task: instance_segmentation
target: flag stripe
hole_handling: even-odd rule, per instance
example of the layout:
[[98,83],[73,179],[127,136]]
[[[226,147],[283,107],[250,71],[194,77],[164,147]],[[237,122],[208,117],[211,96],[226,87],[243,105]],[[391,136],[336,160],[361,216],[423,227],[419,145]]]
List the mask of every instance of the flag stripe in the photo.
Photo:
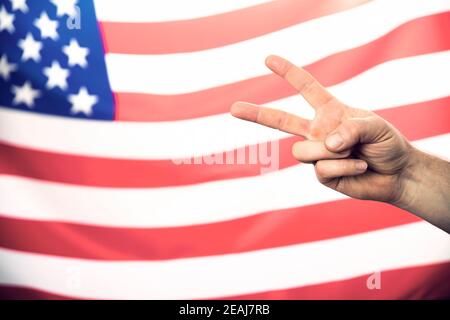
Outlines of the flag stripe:
[[381,271],[450,261],[450,235],[423,221],[412,224],[329,240],[236,254],[164,261],[126,262],[112,262],[74,259],[26,253],[4,249],[0,249],[0,257],[5,271],[0,274],[0,283],[4,285],[32,287],[56,294],[86,298],[127,299],[183,299],[208,298],[247,294],[324,283],[332,281],[348,279],[373,272],[375,268]]
[[[156,95],[140,93],[115,92],[116,110],[116,119],[123,121],[169,121],[195,118],[228,112],[231,104],[236,101],[242,100],[262,104],[296,94],[296,92],[275,75],[265,75],[230,84],[192,93],[177,95]],[[391,60],[440,51],[450,50],[450,42],[446,39],[450,38],[450,12],[415,19],[404,24],[382,37],[360,47],[355,48],[329,56],[306,66],[305,69],[311,73],[326,87],[332,86],[349,79],[381,63]],[[430,33],[433,33],[433,37],[429,37]]]
[[[255,177],[217,181],[187,186],[166,188],[132,189],[86,187],[42,181],[14,176],[0,176],[0,212],[5,216],[25,219],[68,222],[103,226],[151,228],[182,226],[211,223],[240,218],[263,212],[322,203],[346,198],[345,196],[320,184],[317,180],[312,165],[298,165],[283,170]],[[450,150],[441,146],[450,144],[450,133],[442,136],[416,141],[413,145],[426,152],[430,152],[450,159]]]
[[[0,216],[0,247],[28,252],[75,258],[103,260],[163,260],[226,254],[244,252],[322,240],[375,230],[420,221],[417,217],[390,205],[374,202],[349,199],[308,206],[267,212],[244,218],[218,223],[172,228],[112,228],[55,222],[17,219]],[[345,225],[339,221],[346,221]]]
[[313,19],[346,10],[368,2],[368,0],[306,0],[301,1],[293,0],[278,0],[226,13],[194,19],[156,23],[152,22],[113,22],[105,21],[101,23],[106,48],[107,52],[133,54],[163,54],[196,51],[227,45],[257,37]]
[[367,285],[368,278],[374,273],[346,280],[332,282],[324,284],[289,289],[283,290],[269,291],[263,293],[226,297],[223,298],[232,299],[256,300],[263,299],[325,299],[342,300],[347,299],[354,300],[383,299],[448,299],[450,290],[450,263],[442,263],[416,267],[399,269],[380,272],[381,286],[379,290],[368,290]]
[[[23,147],[61,153],[114,158],[165,160],[211,154],[290,136],[285,133],[260,126],[250,125],[227,114],[182,121],[141,123],[133,122],[121,122],[117,123],[68,119],[33,114],[0,107],[0,141],[6,143]],[[450,51],[395,60],[384,63],[340,85],[330,88],[331,92],[349,105],[366,108],[371,110],[403,105],[445,97],[449,95],[450,74],[447,70],[450,65]],[[272,105],[301,115],[312,111],[305,101],[295,96],[286,99],[275,101]],[[405,77],[405,74],[410,74],[414,70],[413,76]],[[377,88],[370,91],[366,88]],[[432,86],[429,79],[433,79]]]
[[98,20],[102,21],[139,23],[137,22],[163,22],[198,18],[212,15],[216,15],[243,9],[254,6],[263,5],[269,2],[269,0],[255,0],[223,1],[193,0],[187,2],[183,0],[167,0],[162,2],[143,0],[128,0],[126,5],[119,1],[101,0],[94,0],[96,15]]
[[[385,271],[381,272],[382,290],[368,290],[366,283],[368,279],[373,273],[345,280],[329,282],[329,283],[279,290],[270,291],[254,294],[235,296],[222,297],[221,299],[240,299],[249,300],[269,299],[273,300],[280,299],[392,299],[449,299],[448,295],[450,282],[450,263],[441,263],[437,264],[430,264],[417,267],[411,267]],[[25,287],[9,286],[0,286],[0,299],[79,299],[79,297],[70,297],[52,294],[44,291]]]
[[[299,163],[291,154],[292,143],[301,140],[297,137],[289,137],[267,144],[267,150],[275,152],[277,157],[272,163],[262,162],[260,158],[256,163],[249,163],[249,152],[261,152],[258,145],[250,146],[240,150],[232,150],[235,160],[238,153],[245,153],[246,163],[226,164],[226,153],[220,154],[223,164],[208,164],[203,161],[197,164],[177,164],[170,160],[133,160],[78,156],[34,150],[0,143],[0,174],[16,175],[51,181],[92,186],[130,188],[178,186],[225,179],[255,176],[270,170],[283,169]],[[447,120],[450,116],[450,97],[404,106],[381,110],[376,112],[398,128],[408,139],[413,140],[421,139],[450,132],[450,125]],[[272,143],[279,143],[276,147]]]
[[[297,65],[307,65],[335,53],[366,44],[384,35],[409,20],[450,10],[450,3],[438,1],[429,2],[409,0],[401,11],[391,10],[391,5],[399,3],[390,1],[375,10],[367,10],[363,13],[354,12],[371,4],[360,6],[355,9],[311,21],[257,38],[218,48],[188,53],[157,55],[141,55],[108,53],[105,58],[112,91],[121,92],[149,93],[156,94],[182,94],[199,91],[240,81],[268,74],[267,68],[262,64],[266,56],[273,53],[273,48],[277,48],[277,54],[284,56]],[[292,38],[298,43],[307,44],[300,46],[292,46]],[[322,39],[319,46],[316,39]],[[255,54],[249,56],[248,51]],[[352,17],[347,16],[352,11]],[[382,22],[378,17],[383,16]]]
[[65,300],[80,299],[75,297],[68,297],[60,295],[53,294],[40,290],[29,288],[24,287],[12,286],[0,285],[0,299],[3,300]]

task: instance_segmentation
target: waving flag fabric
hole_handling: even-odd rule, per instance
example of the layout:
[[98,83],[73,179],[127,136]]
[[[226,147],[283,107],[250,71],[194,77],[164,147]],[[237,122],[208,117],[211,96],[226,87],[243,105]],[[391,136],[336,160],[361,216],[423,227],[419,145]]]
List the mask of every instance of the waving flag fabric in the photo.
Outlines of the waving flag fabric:
[[[350,199],[319,184],[310,165],[296,163],[289,149],[299,138],[236,120],[227,113],[232,102],[242,100],[268,105],[309,117],[312,110],[288,85],[265,69],[263,61],[268,54],[277,53],[306,68],[344,103],[373,110],[395,125],[415,146],[443,157],[450,157],[450,2],[446,0],[245,0],[241,1],[51,0],[0,0],[0,298],[150,299],[254,298],[263,299],[356,299],[441,298],[450,296],[450,236],[407,212],[386,204]],[[279,170],[263,173],[261,163],[215,163],[179,164],[180,159],[245,150],[267,141],[279,143]],[[377,275],[381,281],[379,288],[368,287],[368,280]]]

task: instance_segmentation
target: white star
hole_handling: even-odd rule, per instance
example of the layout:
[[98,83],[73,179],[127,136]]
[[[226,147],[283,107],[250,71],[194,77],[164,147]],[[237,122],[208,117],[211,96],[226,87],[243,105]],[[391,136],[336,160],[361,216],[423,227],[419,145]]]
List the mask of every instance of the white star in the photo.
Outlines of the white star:
[[10,33],[13,33],[15,29],[14,24],[13,26],[14,17],[15,19],[14,14],[10,14],[6,11],[5,7],[2,6],[0,10],[0,32],[4,30],[6,30]]
[[12,4],[12,8],[14,11],[19,10],[23,13],[24,13],[28,12],[28,8],[29,9],[26,3],[27,0],[10,0],[11,4]]
[[35,21],[34,25],[40,30],[41,34],[41,36],[44,40],[46,38],[50,38],[55,41],[58,37],[57,29],[58,27],[58,21],[49,19],[49,18],[46,12],[42,12],[40,18],[35,20]]
[[40,61],[41,56],[40,55],[40,51],[42,48],[42,43],[38,41],[35,40],[31,34],[32,33],[28,33],[25,39],[23,39],[19,40],[18,45],[23,51],[22,58],[23,61],[27,61],[28,59],[32,59],[36,62]]
[[84,47],[80,47],[76,39],[71,39],[70,43],[68,46],[64,46],[63,48],[63,52],[68,56],[68,62],[69,66],[73,66],[78,64],[78,65],[82,67],[86,67],[87,66],[87,62],[86,58],[89,52],[89,49]]
[[78,0],[51,0],[51,1],[57,8],[57,15],[58,17],[62,16],[66,14],[70,17],[71,17],[75,16],[76,12],[75,5],[77,4]]
[[12,86],[11,90],[14,95],[13,104],[18,104],[22,103],[26,105],[27,107],[32,108],[34,104],[34,100],[38,97],[40,96],[40,94],[39,90],[37,90],[33,89],[29,81],[26,81],[22,87],[16,86]]
[[98,102],[98,97],[95,95],[89,95],[88,91],[87,91],[86,87],[81,87],[78,93],[79,94],[71,94],[68,99],[69,101],[72,105],[71,111],[72,113],[76,113],[81,112],[88,116],[92,113],[92,106]]
[[43,72],[48,78],[48,80],[46,86],[49,90],[55,87],[58,87],[64,90],[67,88],[67,79],[69,75],[69,70],[63,68],[62,69],[60,65],[57,61],[53,61],[51,67],[46,67]]
[[0,59],[0,76],[2,76],[5,81],[8,81],[10,77],[10,73],[18,69],[16,64],[10,64],[8,61],[6,54],[4,54]]

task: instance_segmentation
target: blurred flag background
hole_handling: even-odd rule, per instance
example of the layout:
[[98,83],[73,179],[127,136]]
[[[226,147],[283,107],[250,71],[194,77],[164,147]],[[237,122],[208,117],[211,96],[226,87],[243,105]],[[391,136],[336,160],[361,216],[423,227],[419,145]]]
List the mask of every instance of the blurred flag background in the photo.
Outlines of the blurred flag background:
[[[375,111],[400,129],[419,149],[450,158],[450,0],[243,0],[239,1],[53,0],[0,0],[0,298],[175,299],[221,298],[294,299],[360,299],[437,298],[450,297],[450,236],[407,212],[385,204],[352,200],[317,183],[311,165],[299,164],[291,157],[290,146],[299,138],[231,118],[227,111],[234,101],[241,100],[268,105],[308,117],[313,111],[290,87],[264,67],[264,58],[271,53],[282,55],[311,72],[341,100],[350,105]],[[280,170],[261,175],[261,164],[215,164],[177,165],[173,160],[246,148],[267,141],[279,141]]]

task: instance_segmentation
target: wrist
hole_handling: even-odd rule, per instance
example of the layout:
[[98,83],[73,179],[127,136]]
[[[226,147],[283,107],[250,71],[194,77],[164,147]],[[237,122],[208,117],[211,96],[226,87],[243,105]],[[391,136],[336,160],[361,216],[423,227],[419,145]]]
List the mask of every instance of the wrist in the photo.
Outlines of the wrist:
[[407,152],[407,161],[404,167],[398,175],[398,179],[397,194],[392,201],[390,201],[391,204],[404,209],[409,210],[414,206],[415,199],[417,199],[417,195],[421,192],[420,188],[422,184],[420,182],[421,177],[419,173],[423,172],[422,168],[426,167],[427,155],[409,144]]
[[406,210],[450,233],[450,205],[449,201],[450,179],[450,162],[430,155],[412,147],[409,147],[408,163],[399,175],[398,196],[391,204]]

